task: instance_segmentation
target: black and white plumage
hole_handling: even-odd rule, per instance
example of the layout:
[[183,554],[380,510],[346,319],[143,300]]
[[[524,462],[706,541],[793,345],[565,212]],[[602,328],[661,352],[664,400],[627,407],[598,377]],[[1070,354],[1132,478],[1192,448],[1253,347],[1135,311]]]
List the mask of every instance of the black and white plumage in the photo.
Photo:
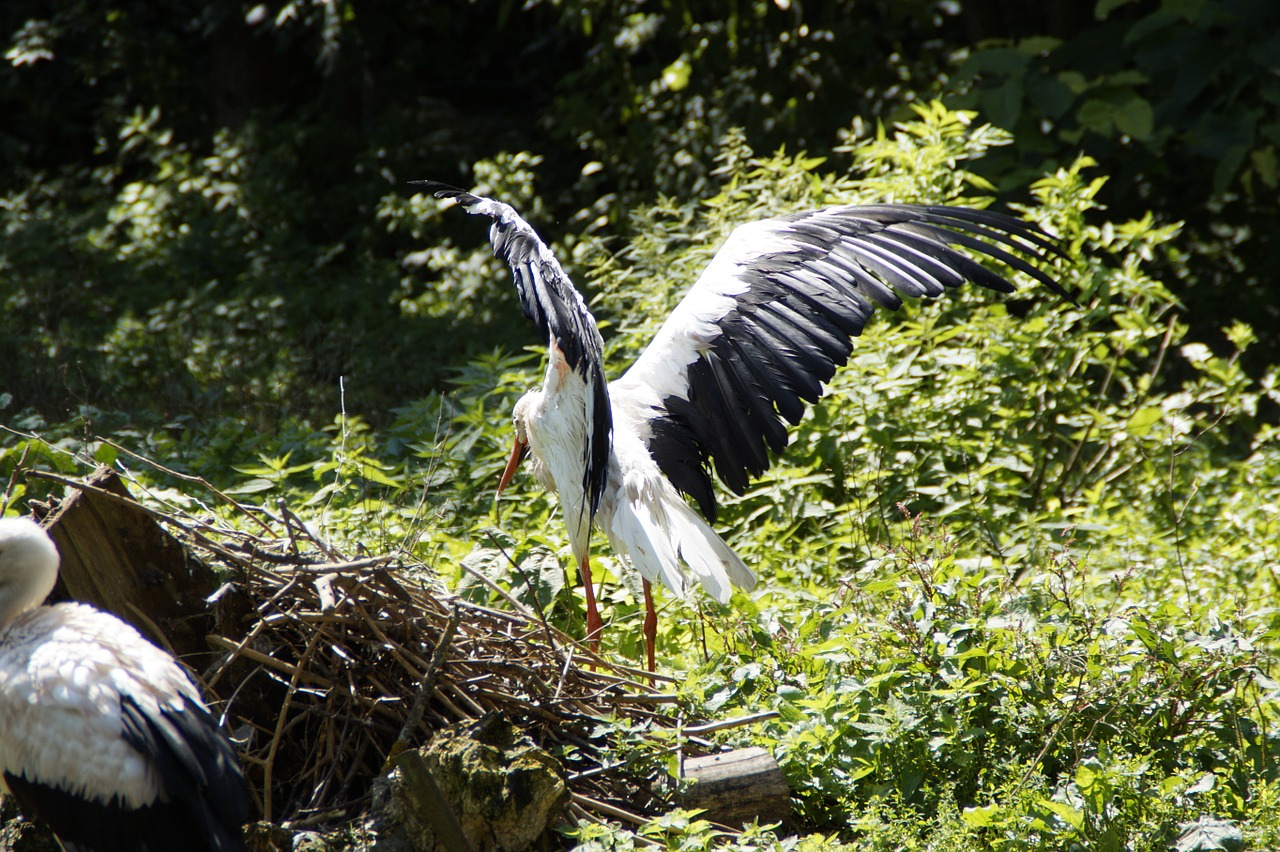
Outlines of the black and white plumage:
[[933,297],[966,283],[1012,293],[1010,280],[956,248],[962,247],[1025,274],[1067,299],[1071,296],[1038,266],[1063,253],[1038,227],[999,213],[952,207],[893,204],[831,207],[749,223],[736,228],[630,369],[606,387],[603,376],[602,343],[593,316],[545,244],[509,205],[434,182],[416,182],[440,198],[452,198],[468,212],[490,217],[493,252],[511,265],[522,307],[550,342],[544,388],[527,393],[515,406],[516,446],[501,485],[506,485],[525,444],[533,452],[535,473],[545,486],[558,492],[587,588],[589,637],[598,628],[587,560],[591,519],[605,532],[618,556],[639,570],[645,581],[647,649],[652,670],[654,624],[648,582],[657,579],[678,595],[685,589],[682,565],[690,568],[713,598],[727,602],[732,584],[751,590],[755,575],[679,495],[691,496],[708,521],[717,514],[711,472],[739,495],[789,441],[784,421],[798,424],[806,404],[816,402],[876,308],[898,309],[903,297]]
[[250,815],[245,783],[234,749],[202,703],[194,685],[175,660],[118,618],[80,603],[40,606],[56,582],[59,559],[55,545],[39,525],[26,518],[0,519],[0,790],[14,794],[25,814],[46,821],[66,850],[151,850],[206,850],[216,852],[245,849],[240,828]]

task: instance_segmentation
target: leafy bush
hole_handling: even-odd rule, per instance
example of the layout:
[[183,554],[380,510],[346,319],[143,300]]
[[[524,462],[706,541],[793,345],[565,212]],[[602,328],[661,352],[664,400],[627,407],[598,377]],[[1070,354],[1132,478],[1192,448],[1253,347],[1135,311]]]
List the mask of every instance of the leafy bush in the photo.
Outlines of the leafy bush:
[[[798,793],[804,827],[824,834],[789,840],[759,828],[736,840],[744,849],[1063,848],[1206,849],[1241,838],[1261,849],[1280,836],[1277,808],[1274,547],[1280,462],[1275,429],[1260,420],[1259,408],[1278,400],[1275,369],[1251,380],[1239,365],[1255,334],[1243,323],[1225,330],[1235,351],[1218,355],[1186,339],[1182,308],[1153,270],[1180,263],[1179,229],[1152,220],[1105,222],[1094,201],[1105,180],[1085,158],[1037,181],[1019,209],[1060,237],[1072,257],[1054,270],[1080,304],[1026,286],[1012,299],[968,291],[875,318],[855,345],[853,364],[833,379],[826,399],[791,432],[791,448],[746,495],[726,499],[718,526],[764,581],[724,609],[695,593],[687,603],[663,600],[658,649],[665,665],[685,672],[681,694],[694,713],[774,709],[779,721],[725,738],[773,746]],[[498,350],[457,368],[449,395],[429,394],[375,426],[345,409],[324,429],[286,418],[268,432],[236,418],[176,421],[144,433],[121,432],[118,443],[248,499],[304,506],[325,533],[379,548],[410,548],[468,596],[488,596],[476,573],[501,584],[569,631],[583,630],[564,532],[551,499],[525,478],[497,503],[491,494],[510,442],[510,405],[540,377],[541,356]],[[556,247],[585,277],[615,365],[635,355],[732,226],[744,220],[824,204],[877,200],[984,205],[993,187],[971,169],[1008,135],[932,104],[895,128],[843,136],[843,169],[802,153],[756,156],[739,133],[725,135],[714,175],[721,190],[703,202],[666,199],[635,211],[624,247],[589,235]],[[31,465],[73,470],[72,453],[128,467],[162,499],[190,499],[191,483],[137,465],[79,420],[48,426],[29,414],[21,426],[45,434],[0,446],[0,476]],[[440,293],[405,296],[422,313],[506,283],[506,273],[472,249],[426,248],[422,262],[449,276]],[[640,657],[638,589],[603,552],[606,653]],[[705,848],[725,839],[694,814],[668,814],[642,832],[674,848]],[[439,215],[421,196],[382,199],[383,226],[420,235],[415,218]],[[630,833],[581,830],[585,848],[632,848]],[[494,158],[508,168],[534,169],[536,156]]]
[[[1065,162],[1084,150],[1107,165],[1114,179],[1102,198],[1111,210],[1135,217],[1148,208],[1186,222],[1187,235],[1182,244],[1191,273],[1181,277],[1197,339],[1217,346],[1216,331],[1233,317],[1252,317],[1258,327],[1274,326],[1280,318],[1265,271],[1277,263],[1274,221],[1280,211],[1277,204],[1280,86],[1273,59],[1280,47],[1280,8],[1274,4],[1225,0],[1149,3],[1103,0],[1095,4],[1052,3],[1032,14],[1035,26],[993,27],[958,54],[963,59],[952,80],[958,92],[951,106],[981,110],[985,118],[1015,134],[1017,145],[981,166],[985,173],[1005,183],[1034,179],[1047,162]],[[1255,376],[1277,357],[1269,339],[1249,361]]]

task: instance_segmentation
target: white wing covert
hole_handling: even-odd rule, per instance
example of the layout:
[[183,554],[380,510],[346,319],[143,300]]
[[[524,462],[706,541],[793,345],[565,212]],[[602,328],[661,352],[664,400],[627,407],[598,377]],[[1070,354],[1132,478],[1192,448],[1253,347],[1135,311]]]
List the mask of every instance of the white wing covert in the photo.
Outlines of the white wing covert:
[[967,282],[1005,293],[1014,289],[1008,279],[954,247],[958,245],[1026,274],[1070,301],[1071,295],[1037,266],[1064,254],[1039,228],[1004,214],[950,207],[883,204],[833,207],[738,226],[627,373],[609,386],[618,411],[641,412],[630,425],[641,436],[655,462],[676,488],[694,499],[708,520],[716,514],[711,469],[736,495],[771,465],[769,451],[780,453],[789,440],[781,419],[798,424],[806,404],[818,401],[825,384],[852,353],[851,338],[858,336],[877,306],[896,310],[903,297],[933,297]]

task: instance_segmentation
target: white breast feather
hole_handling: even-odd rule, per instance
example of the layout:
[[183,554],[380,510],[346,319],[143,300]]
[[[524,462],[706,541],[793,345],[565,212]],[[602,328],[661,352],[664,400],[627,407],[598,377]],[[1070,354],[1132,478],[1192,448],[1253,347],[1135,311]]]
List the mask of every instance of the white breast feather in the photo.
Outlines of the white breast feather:
[[[529,444],[542,469],[538,472],[539,478],[548,477],[555,484],[576,561],[580,561],[587,553],[591,516],[583,481],[583,449],[587,444],[588,425],[586,420],[587,402],[590,396],[586,383],[578,373],[567,369],[561,370],[554,392],[544,393],[527,413],[526,425]],[[553,346],[551,363],[548,367],[548,376],[558,365],[565,365]]]
[[140,807],[156,800],[162,793],[152,764],[122,739],[121,695],[128,695],[149,715],[158,715],[161,705],[179,711],[185,697],[199,704],[199,695],[180,666],[125,623],[108,614],[76,603],[38,609],[19,617],[0,637],[0,763],[1,770],[104,802],[116,793],[127,807]]

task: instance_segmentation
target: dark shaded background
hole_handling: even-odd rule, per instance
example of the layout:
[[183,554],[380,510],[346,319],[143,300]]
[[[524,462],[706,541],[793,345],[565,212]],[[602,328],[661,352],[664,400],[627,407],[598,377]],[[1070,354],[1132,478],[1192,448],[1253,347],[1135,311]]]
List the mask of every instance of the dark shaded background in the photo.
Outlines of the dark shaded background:
[[482,230],[408,202],[407,180],[426,177],[481,186],[518,204],[548,237],[570,248],[586,234],[624,232],[628,206],[664,194],[691,201],[713,192],[717,139],[738,126],[755,149],[830,153],[856,117],[871,126],[906,116],[907,104],[940,95],[1015,133],[1015,144],[978,164],[1001,190],[1009,192],[1084,151],[1111,180],[1102,196],[1113,221],[1146,213],[1188,224],[1166,276],[1179,282],[1196,338],[1218,347],[1223,326],[1239,316],[1255,324],[1263,342],[1246,353],[1255,369],[1276,358],[1277,144],[1280,128],[1280,5],[1268,2],[942,2],[901,0],[722,3],[483,0],[420,4],[163,2],[28,2],[0,9],[7,53],[0,75],[0,214],[4,234],[0,252],[0,419],[95,420],[95,428],[134,428],[220,416],[248,416],[266,430],[285,417],[332,417],[342,376],[347,409],[372,418],[438,387],[470,354],[535,342],[506,291],[490,286]]

